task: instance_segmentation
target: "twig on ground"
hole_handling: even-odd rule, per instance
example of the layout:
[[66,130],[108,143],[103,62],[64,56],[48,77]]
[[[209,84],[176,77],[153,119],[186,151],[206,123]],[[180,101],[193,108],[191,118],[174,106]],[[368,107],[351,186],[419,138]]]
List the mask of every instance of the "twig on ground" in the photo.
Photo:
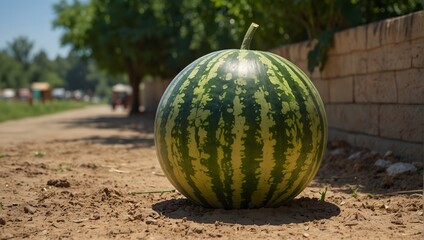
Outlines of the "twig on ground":
[[404,194],[421,194],[421,195],[423,194],[423,190],[422,189],[420,190],[413,190],[399,191],[387,193],[381,194],[382,195],[390,196]]
[[110,168],[109,171],[110,172],[125,173],[129,173],[130,171],[115,169],[117,168]]
[[152,172],[153,175],[160,176],[167,176],[165,174],[157,172]]
[[161,194],[171,192],[169,193],[177,191],[174,189],[168,189],[170,190],[158,190],[142,191],[138,191],[130,192],[129,194],[133,195],[144,194],[160,193]]
[[81,219],[76,219],[72,221],[75,223],[81,223],[85,221],[88,221],[90,219],[88,218],[83,218]]

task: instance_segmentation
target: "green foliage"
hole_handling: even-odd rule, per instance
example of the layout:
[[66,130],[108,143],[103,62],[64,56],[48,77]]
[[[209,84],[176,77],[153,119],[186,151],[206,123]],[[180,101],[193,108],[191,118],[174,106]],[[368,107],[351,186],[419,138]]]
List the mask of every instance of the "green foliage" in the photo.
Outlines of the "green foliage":
[[72,52],[66,57],[58,57],[51,61],[44,50],[41,50],[28,59],[26,71],[24,65],[11,55],[12,50],[8,48],[0,51],[0,89],[7,88],[17,89],[30,87],[30,84],[34,82],[49,82],[52,88],[59,87],[64,87],[69,90],[77,90],[90,91],[103,98],[110,98],[111,90],[111,86],[119,82],[124,83],[129,81],[121,75],[112,76],[104,71],[99,70],[94,60],[80,58],[78,55]]
[[30,66],[29,70],[30,78],[30,82],[46,82],[50,83],[52,87],[58,87],[63,86],[64,82],[64,79],[60,78],[60,77],[56,71],[55,66],[55,62],[48,59],[47,55],[44,50],[41,50],[40,52],[35,55]]
[[111,96],[111,86],[117,83],[127,83],[128,81],[125,75],[112,75],[103,70],[99,69],[94,61],[89,61],[87,67],[87,75],[85,76],[86,82],[94,87],[94,91],[95,95],[100,96],[105,99],[109,99]]
[[0,158],[9,157],[11,156],[7,153],[5,152],[4,152],[0,152]]
[[131,0],[123,1],[101,0],[93,0],[87,3],[83,3],[76,1],[70,4],[63,0],[54,6],[57,17],[54,21],[54,26],[63,28],[65,32],[62,37],[62,43],[71,45],[73,49],[78,55],[94,59],[100,68],[105,70],[112,74],[118,74],[127,73],[130,83],[133,87],[133,102],[131,111],[135,113],[139,111],[139,84],[143,75],[148,73],[155,74],[162,68],[166,58],[167,42],[164,37],[164,16],[163,11],[166,1],[141,1]]
[[0,88],[18,88],[27,85],[29,82],[28,78],[25,76],[22,65],[16,60],[9,55],[6,51],[0,51]]
[[[80,63],[69,69],[69,78],[86,80],[81,75],[101,76],[98,81],[89,82],[100,85],[96,92],[105,93],[106,83],[110,82],[104,74],[106,73],[121,76],[125,73],[131,86],[137,86],[145,75],[159,76],[166,78],[174,76],[184,67],[198,57],[215,50],[230,48],[239,48],[244,33],[252,21],[258,23],[260,28],[252,45],[252,49],[267,50],[283,44],[315,39],[317,43],[308,55],[308,67],[311,72],[317,67],[322,70],[326,62],[328,50],[331,46],[335,32],[350,27],[423,9],[420,0],[397,1],[393,0],[364,1],[356,0],[326,0],[322,1],[304,0],[265,0],[261,1],[249,0],[232,1],[228,0],[177,0],[173,1],[159,0],[129,0],[115,1],[111,0],[71,1],[62,0],[53,6],[57,16],[53,25],[64,30],[61,42],[72,47],[75,56],[95,60],[97,67],[105,73],[92,74],[88,66]],[[133,100],[138,100],[138,87],[135,87]],[[66,83],[72,88],[72,84],[82,85],[76,81]],[[133,107],[138,109],[138,102],[134,102]],[[63,73],[57,74],[63,77]]]
[[358,197],[358,193],[359,187],[353,187],[355,188],[350,188],[352,197],[357,198]]
[[319,67],[319,70],[322,71],[325,65],[328,58],[328,52],[332,45],[335,32],[336,31],[330,30],[328,31],[322,32],[321,34],[317,36],[317,40],[318,40],[314,48],[308,52],[308,70],[312,73],[316,67]]
[[28,70],[30,62],[30,55],[34,45],[33,41],[32,43],[27,37],[21,36],[16,38],[12,42],[7,44],[11,55],[14,59],[23,65],[24,69],[24,70]]
[[18,119],[28,117],[36,116],[58,112],[73,109],[84,107],[89,105],[88,103],[71,101],[57,101],[47,102],[43,104],[41,103],[35,103],[32,105],[28,105],[30,104],[24,102],[6,101],[0,101],[0,122],[10,120]]
[[33,155],[35,156],[33,157],[39,157],[40,158],[45,156],[47,154],[45,152],[41,151],[35,151]]
[[261,27],[256,40],[258,48],[263,49],[270,49],[282,44],[315,39],[317,43],[308,55],[308,69],[312,72],[317,66],[321,71],[325,65],[328,50],[331,46],[335,32],[351,27],[391,17],[394,17],[423,9],[422,0],[414,0],[401,1],[393,0],[364,1],[356,0],[326,0],[322,1],[306,0],[265,0],[261,1],[247,0],[238,1],[222,0],[213,0],[217,7],[223,10],[217,13],[221,14],[220,19],[225,19],[225,23],[233,23],[234,30],[230,30],[232,34],[236,34],[240,37],[251,21],[258,23]]
[[320,201],[325,201],[326,195],[328,188],[327,186],[326,186],[323,192],[319,193],[321,194]]

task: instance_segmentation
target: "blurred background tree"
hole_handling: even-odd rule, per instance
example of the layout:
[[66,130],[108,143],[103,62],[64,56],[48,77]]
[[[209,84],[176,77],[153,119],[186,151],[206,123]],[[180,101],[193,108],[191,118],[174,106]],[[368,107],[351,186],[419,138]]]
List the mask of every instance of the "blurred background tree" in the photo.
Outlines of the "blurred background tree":
[[245,32],[252,21],[261,25],[252,44],[252,49],[267,50],[284,44],[315,39],[317,43],[308,56],[309,62],[308,67],[311,72],[317,67],[323,68],[335,32],[351,27],[424,9],[422,0],[373,0],[369,1],[357,0],[325,0],[321,1],[307,0],[242,0],[238,1],[222,0],[151,0],[102,0],[70,1],[62,0],[53,6],[56,16],[53,26],[64,31],[61,40],[62,44],[70,45],[72,50],[67,57],[58,57],[53,60],[48,59],[44,51],[33,54],[33,44],[27,37],[20,37],[9,43],[7,48],[0,51],[0,88],[11,87],[15,88],[27,86],[33,81],[48,81],[54,86],[62,86],[72,90],[80,89],[93,91],[105,97],[110,96],[110,86],[117,82],[129,82],[133,89],[133,100],[131,113],[139,113],[139,84],[147,75],[162,78],[172,78],[188,64],[198,57],[215,50],[230,48],[239,48]]
[[420,0],[395,1],[389,0],[362,1],[358,0],[327,0],[323,1],[303,0],[265,0],[261,1],[249,0],[232,1],[228,0],[177,0],[173,1],[159,0],[124,0],[120,1],[104,0],[92,0],[88,2],[75,1],[71,3],[63,0],[54,6],[57,16],[54,25],[65,30],[62,40],[62,44],[69,44],[81,56],[95,59],[99,67],[112,74],[126,73],[133,90],[133,100],[131,113],[137,113],[139,108],[139,85],[144,75],[153,75],[163,77],[173,76],[194,59],[213,50],[229,48],[238,48],[245,31],[252,21],[256,22],[262,27],[255,37],[253,48],[266,50],[283,44],[310,39],[318,39],[318,43],[309,54],[309,68],[312,72],[317,65],[322,69],[325,63],[327,51],[331,46],[334,33],[342,29],[389,17],[396,16],[422,9]]

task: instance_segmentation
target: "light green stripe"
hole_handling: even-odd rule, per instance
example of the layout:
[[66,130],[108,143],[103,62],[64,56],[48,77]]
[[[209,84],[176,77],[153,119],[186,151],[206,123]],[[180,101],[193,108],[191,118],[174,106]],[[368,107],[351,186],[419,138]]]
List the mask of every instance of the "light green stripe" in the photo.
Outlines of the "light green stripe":
[[216,161],[215,159],[210,159],[210,155],[204,149],[207,141],[208,125],[207,126],[208,119],[212,113],[207,109],[205,107],[212,99],[209,93],[210,90],[205,87],[210,80],[216,78],[218,68],[225,63],[225,58],[230,54],[228,51],[224,51],[211,58],[204,72],[196,74],[198,80],[200,75],[200,81],[193,82],[190,84],[196,84],[193,93],[193,98],[191,104],[192,107],[189,116],[182,116],[182,119],[186,119],[191,127],[187,128],[188,134],[188,151],[194,173],[191,177],[195,183],[203,197],[206,199],[211,206],[222,208],[215,191],[213,191],[212,177],[207,166],[201,162]]

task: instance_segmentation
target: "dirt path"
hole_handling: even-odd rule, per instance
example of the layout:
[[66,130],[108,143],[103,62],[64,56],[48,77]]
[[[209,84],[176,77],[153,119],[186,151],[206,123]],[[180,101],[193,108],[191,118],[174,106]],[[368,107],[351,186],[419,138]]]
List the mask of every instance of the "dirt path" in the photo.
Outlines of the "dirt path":
[[[47,116],[4,123],[0,124],[0,239],[149,239],[298,239],[423,239],[423,194],[416,189],[422,189],[422,170],[395,177],[388,177],[386,173],[372,164],[382,156],[364,149],[354,149],[342,142],[331,142],[327,156],[317,176],[310,186],[293,201],[275,209],[233,210],[207,209],[193,205],[177,192],[163,175],[156,158],[153,137],[153,116],[129,117],[121,111],[112,113],[106,105]],[[327,190],[325,201],[319,200],[326,186]],[[394,162],[402,160],[388,155],[387,160]],[[357,159],[350,158],[359,152]]]
[[0,124],[0,145],[19,143],[25,141],[39,141],[55,139],[78,139],[96,136],[102,136],[104,137],[122,134],[122,130],[128,130],[123,126],[119,128],[119,124],[125,124],[125,118],[127,114],[123,111],[118,111],[112,112],[109,106],[104,105],[100,106],[95,106],[49,115],[12,121],[8,121]]

